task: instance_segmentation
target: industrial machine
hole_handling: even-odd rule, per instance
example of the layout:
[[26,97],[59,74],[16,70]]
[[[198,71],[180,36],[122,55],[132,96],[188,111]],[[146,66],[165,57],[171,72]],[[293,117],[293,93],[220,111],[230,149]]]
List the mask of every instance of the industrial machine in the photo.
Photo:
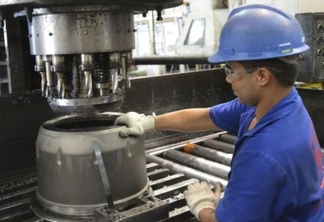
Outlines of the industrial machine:
[[132,60],[132,51],[134,47],[134,13],[145,13],[149,10],[157,10],[160,18],[162,9],[179,5],[182,1],[178,0],[162,1],[121,1],[107,0],[90,2],[84,1],[1,1],[3,23],[6,27],[7,18],[25,16],[28,24],[28,34],[30,49],[30,54],[34,55],[35,61],[34,70],[40,74],[41,80],[41,95],[46,98],[55,112],[67,113],[78,112],[88,112],[95,111],[97,106],[114,104],[123,100],[125,90],[130,87],[129,70]]
[[[195,221],[184,200],[183,193],[187,186],[197,180],[205,180],[212,184],[219,182],[226,186],[236,137],[225,132],[200,132],[187,134],[168,132],[157,132],[148,134],[144,137],[120,138],[118,132],[122,126],[113,126],[114,119],[120,114],[129,110],[146,113],[162,113],[183,108],[211,106],[234,98],[230,85],[226,83],[223,69],[217,69],[130,80],[128,73],[134,63],[158,63],[165,60],[167,64],[185,62],[195,64],[200,60],[196,58],[160,58],[136,60],[132,55],[134,31],[133,15],[139,13],[145,16],[148,10],[156,10],[160,21],[163,17],[162,10],[182,4],[180,0],[131,1],[99,0],[88,1],[82,0],[0,0],[0,21],[4,39],[0,39],[0,114],[0,221],[122,221]],[[228,9],[237,5],[236,1],[207,1],[189,19],[185,29],[190,33],[190,27],[208,23],[203,42],[196,42],[187,34],[179,40],[188,43],[178,48],[184,52],[194,48],[205,60],[210,48],[217,48],[217,34],[213,40],[207,31],[217,32],[215,24],[220,28]],[[320,143],[324,144],[323,91],[298,89],[313,119]],[[198,14],[207,7],[214,23],[210,23],[207,17],[199,18]],[[304,65],[314,64],[311,55]],[[317,24],[322,24],[321,17],[315,16]],[[317,57],[316,64],[322,61]]]

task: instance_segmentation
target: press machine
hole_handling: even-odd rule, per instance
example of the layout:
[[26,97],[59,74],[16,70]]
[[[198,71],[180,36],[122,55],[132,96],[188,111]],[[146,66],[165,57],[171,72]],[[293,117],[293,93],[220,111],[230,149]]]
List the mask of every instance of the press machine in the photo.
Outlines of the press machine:
[[[173,0],[165,1],[135,1],[95,0],[90,3],[84,0],[74,1],[62,1],[0,0],[1,22],[6,37],[0,45],[5,53],[0,55],[5,58],[0,67],[0,221],[78,221],[91,219],[97,221],[151,221],[153,215],[164,215],[163,221],[195,221],[185,203],[182,192],[187,185],[199,179],[213,182],[220,181],[225,185],[235,137],[224,132],[210,132],[185,134],[164,132],[151,133],[145,136],[146,164],[147,176],[154,194],[148,195],[144,190],[135,198],[130,198],[116,208],[120,214],[110,214],[109,203],[97,207],[94,214],[83,216],[82,212],[89,212],[93,210],[93,206],[77,211],[78,217],[71,217],[69,209],[76,210],[77,206],[68,205],[66,209],[51,203],[46,210],[36,200],[35,193],[39,179],[36,174],[36,159],[35,144],[40,127],[44,122],[65,114],[77,113],[82,115],[70,121],[54,125],[63,131],[62,136],[68,133],[63,130],[84,124],[95,125],[96,121],[92,121],[97,112],[126,112],[130,110],[149,114],[153,112],[158,114],[183,108],[198,107],[206,107],[233,99],[231,87],[225,81],[223,68],[140,79],[129,80],[129,69],[136,59],[132,58],[134,28],[133,15],[139,13],[145,16],[148,10],[157,10],[157,19],[163,19],[162,9],[179,5],[182,1]],[[321,13],[309,13],[297,16],[306,32],[306,41],[312,47],[301,66],[300,81],[311,82],[322,82],[322,48],[323,18]],[[324,144],[323,90],[299,88],[299,92],[313,119],[320,143]],[[217,165],[211,170],[211,164],[200,164],[200,160],[194,159],[192,165],[188,165],[188,158],[207,156],[213,150],[223,157],[213,160]],[[186,143],[192,143],[199,148],[184,154]],[[57,152],[54,158],[58,166],[64,157],[64,153]],[[63,184],[67,187],[61,192],[66,194],[66,200],[70,202],[69,195],[70,184]],[[132,184],[124,183],[118,195],[125,196],[122,190],[127,190]],[[41,187],[49,192],[53,191],[53,183],[47,182],[47,186]],[[46,165],[42,164],[43,175],[47,175]],[[112,181],[119,177],[127,177],[127,174],[118,174]],[[64,120],[69,117],[62,116],[60,120]],[[45,164],[50,158],[42,160]],[[224,11],[224,5],[218,6]],[[55,211],[60,207],[59,214]],[[178,58],[173,63],[180,62]],[[87,198],[87,194],[81,196]],[[90,195],[89,199],[96,195]]]

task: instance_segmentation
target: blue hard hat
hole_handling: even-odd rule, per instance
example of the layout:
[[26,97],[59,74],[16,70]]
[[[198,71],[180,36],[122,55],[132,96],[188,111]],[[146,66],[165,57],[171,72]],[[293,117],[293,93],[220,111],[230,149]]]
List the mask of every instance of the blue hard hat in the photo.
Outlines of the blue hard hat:
[[301,53],[309,49],[309,47],[304,43],[305,39],[304,34],[300,25],[294,16],[276,7],[263,4],[248,4],[239,7],[232,10],[220,34],[220,41],[218,50],[213,55],[209,57],[208,61],[212,63],[220,63],[228,61],[258,60],[288,56]]

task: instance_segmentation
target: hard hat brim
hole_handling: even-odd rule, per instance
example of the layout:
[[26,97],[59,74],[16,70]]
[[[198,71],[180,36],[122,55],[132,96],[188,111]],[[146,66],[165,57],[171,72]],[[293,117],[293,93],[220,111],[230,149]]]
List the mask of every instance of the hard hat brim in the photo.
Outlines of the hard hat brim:
[[265,52],[261,54],[263,55],[257,54],[237,53],[230,55],[222,55],[218,50],[215,54],[211,55],[208,59],[208,62],[214,64],[218,64],[227,62],[232,61],[246,61],[261,60],[275,58],[283,57],[292,55],[299,54],[308,50],[309,46],[305,44],[300,47],[295,49],[291,52],[290,53],[278,54],[278,52]]

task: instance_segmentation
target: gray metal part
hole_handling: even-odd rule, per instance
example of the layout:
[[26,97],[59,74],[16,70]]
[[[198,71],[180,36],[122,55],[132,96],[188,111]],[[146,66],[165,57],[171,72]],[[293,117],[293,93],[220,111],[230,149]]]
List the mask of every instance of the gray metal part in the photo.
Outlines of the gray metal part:
[[101,177],[105,192],[108,206],[110,212],[115,212],[113,200],[112,196],[111,187],[107,173],[101,150],[97,146],[93,148],[96,156],[96,161],[97,159],[98,166],[101,176]]
[[[305,58],[300,64],[300,68],[299,75],[297,80],[304,82],[324,82],[324,71],[323,67],[324,59],[324,13],[299,13],[301,14],[296,14],[296,18],[300,23],[305,35],[305,42],[310,48],[309,50],[303,53]],[[321,28],[317,28],[320,26]]]
[[134,18],[132,12],[118,12],[99,11],[95,12],[90,12],[68,13],[57,14],[39,15],[33,16],[32,21],[29,25],[30,51],[32,55],[53,55],[76,54],[108,52],[123,51],[130,51],[135,47],[134,38]]
[[114,95],[97,97],[93,98],[64,99],[56,99],[52,98],[48,100],[49,105],[55,113],[62,114],[71,114],[75,113],[82,114],[86,114],[99,112],[103,112],[111,110],[115,110],[119,108],[121,104],[124,99],[124,95],[120,95],[116,94]]
[[221,135],[220,140],[231,144],[235,144],[237,140],[237,137],[233,135],[226,134],[222,134],[224,135]]
[[210,64],[208,61],[208,56],[160,56],[141,56],[139,57],[133,57],[133,64],[136,65],[146,65],[153,64],[151,65],[164,64],[189,64],[193,65],[198,64]]
[[169,217],[169,210],[168,205],[166,202],[154,197],[144,198],[140,200],[142,203],[128,210],[119,212],[115,214],[110,214],[106,209],[102,208],[95,211],[95,218],[96,222],[128,222],[151,221],[159,221],[165,219]]
[[161,167],[169,169],[171,172],[176,173],[182,173],[191,178],[195,178],[204,181],[211,184],[215,184],[219,182],[225,187],[227,186],[227,182],[226,180],[206,173],[183,165],[179,164],[173,162],[154,155],[146,154],[146,157],[148,161],[156,163]]
[[229,166],[231,165],[232,158],[232,154],[221,152],[223,151],[214,150],[203,146],[197,145],[196,146],[192,151],[192,155],[193,154],[196,156],[202,157],[206,159],[218,162],[226,165]]
[[233,145],[235,144],[230,144],[225,142],[213,140],[211,139],[204,141],[204,143],[203,144],[211,148],[212,148],[228,153],[234,153],[235,146]]
[[224,179],[228,179],[228,174],[230,170],[230,167],[226,166],[223,165],[213,161],[207,160],[203,158],[192,155],[179,151],[171,149],[164,152],[163,157],[169,160],[171,160],[175,162],[207,173]]
[[95,222],[94,218],[92,216],[88,216],[80,217],[82,216],[74,217],[70,216],[61,214],[53,213],[55,212],[50,211],[42,206],[36,198],[35,197],[31,199],[30,203],[30,207],[32,211],[36,216],[37,214],[37,218],[32,218],[30,222],[53,222],[57,221],[64,222]]
[[[109,180],[112,195],[115,204],[122,208],[126,207],[131,202],[146,191],[148,187],[148,182],[145,169],[146,165],[146,161],[144,151],[144,142],[142,137],[129,137],[125,139],[119,137],[118,134],[122,127],[105,128],[92,131],[61,131],[55,130],[55,124],[65,122],[70,123],[75,116],[65,116],[44,123],[40,129],[36,144],[37,168],[38,181],[37,198],[44,207],[58,213],[69,215],[90,215],[95,207],[99,207],[107,203],[106,197],[96,158],[93,151],[94,147],[99,147],[102,153],[103,159]],[[96,117],[101,118],[106,115],[96,115]]]

